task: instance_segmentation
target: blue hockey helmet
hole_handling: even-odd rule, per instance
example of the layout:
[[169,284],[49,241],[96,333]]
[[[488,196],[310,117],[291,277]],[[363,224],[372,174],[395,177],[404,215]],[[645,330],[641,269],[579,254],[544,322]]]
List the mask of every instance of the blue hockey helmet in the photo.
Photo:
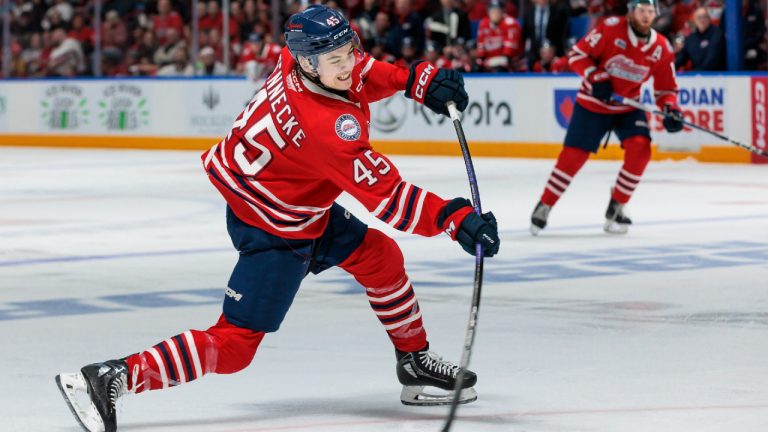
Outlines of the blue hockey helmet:
[[318,66],[318,55],[330,52],[351,42],[359,46],[359,39],[351,27],[348,20],[338,11],[323,5],[312,5],[306,9],[291,16],[288,20],[284,28],[286,44],[293,57],[298,60],[299,56],[307,58],[315,71]]

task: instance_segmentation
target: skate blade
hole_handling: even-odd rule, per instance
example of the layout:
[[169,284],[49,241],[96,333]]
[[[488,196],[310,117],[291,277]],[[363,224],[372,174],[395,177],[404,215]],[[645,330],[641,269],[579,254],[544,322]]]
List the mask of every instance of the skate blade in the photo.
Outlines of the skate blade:
[[[440,406],[453,404],[453,392],[449,392],[439,395],[424,392],[424,386],[404,386],[401,392],[401,400],[402,404],[412,406]],[[478,396],[473,387],[462,389],[460,393],[458,403],[461,404],[466,404],[477,400]]]
[[541,228],[533,224],[531,224],[529,230],[531,235],[533,236],[537,236],[541,230]]
[[605,223],[603,228],[605,233],[612,234],[625,234],[628,232],[629,226],[628,224],[621,224],[614,222],[616,221],[607,220]]
[[78,373],[64,373],[60,374],[55,377],[56,382],[64,399],[77,421],[86,432],[104,432],[105,428],[100,416],[96,408],[91,401],[85,409],[78,401],[77,396],[78,391],[87,393],[87,385],[82,374]]

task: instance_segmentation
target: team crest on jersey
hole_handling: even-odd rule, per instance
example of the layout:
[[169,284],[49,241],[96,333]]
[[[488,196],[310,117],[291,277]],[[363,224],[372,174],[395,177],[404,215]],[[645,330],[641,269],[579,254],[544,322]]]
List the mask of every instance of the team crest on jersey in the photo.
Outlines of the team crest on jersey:
[[608,26],[613,26],[619,23],[620,20],[619,17],[618,17],[612,16],[614,17],[610,17],[604,20],[604,24]]
[[637,64],[631,59],[623,55],[616,55],[606,62],[605,68],[611,76],[638,83],[642,83],[649,72],[650,68],[646,66]]
[[354,141],[360,138],[361,132],[361,126],[355,117],[350,114],[343,114],[336,120],[335,127],[337,135],[343,140]]
[[620,39],[616,39],[614,42],[614,44],[618,47],[622,49],[626,49],[627,47],[626,43],[624,40]]

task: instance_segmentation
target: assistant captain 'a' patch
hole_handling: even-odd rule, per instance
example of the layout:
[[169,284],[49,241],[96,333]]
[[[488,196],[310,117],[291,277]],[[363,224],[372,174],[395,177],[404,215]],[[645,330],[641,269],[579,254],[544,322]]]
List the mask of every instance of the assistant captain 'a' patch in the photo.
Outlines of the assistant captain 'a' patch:
[[352,114],[342,114],[336,121],[335,126],[336,132],[339,137],[344,140],[353,141],[359,139],[361,132],[361,127],[357,119]]

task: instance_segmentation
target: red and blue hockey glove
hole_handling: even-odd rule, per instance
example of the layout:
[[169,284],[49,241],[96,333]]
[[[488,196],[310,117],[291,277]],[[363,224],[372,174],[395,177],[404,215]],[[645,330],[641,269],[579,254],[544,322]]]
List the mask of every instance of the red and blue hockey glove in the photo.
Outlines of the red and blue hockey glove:
[[588,87],[591,87],[591,95],[600,101],[607,102],[611,100],[613,92],[610,75],[604,71],[596,71],[587,76],[587,83]]
[[462,76],[458,71],[449,69],[438,69],[430,63],[422,61],[413,63],[410,68],[410,73],[406,84],[405,93],[406,97],[411,98],[424,105],[439,114],[449,115],[446,106],[446,102],[453,101],[459,111],[465,110],[468,105],[468,95],[464,87],[464,81]]
[[667,132],[671,133],[675,133],[681,131],[684,126],[681,120],[683,116],[681,111],[677,108],[667,103],[664,108],[665,115],[663,121],[663,125]]
[[455,198],[444,207],[438,218],[438,224],[452,239],[457,241],[468,254],[475,255],[475,244],[479,242],[483,247],[484,257],[491,257],[498,253],[500,242],[496,220],[491,211],[480,216],[475,213],[469,201],[464,198]]

